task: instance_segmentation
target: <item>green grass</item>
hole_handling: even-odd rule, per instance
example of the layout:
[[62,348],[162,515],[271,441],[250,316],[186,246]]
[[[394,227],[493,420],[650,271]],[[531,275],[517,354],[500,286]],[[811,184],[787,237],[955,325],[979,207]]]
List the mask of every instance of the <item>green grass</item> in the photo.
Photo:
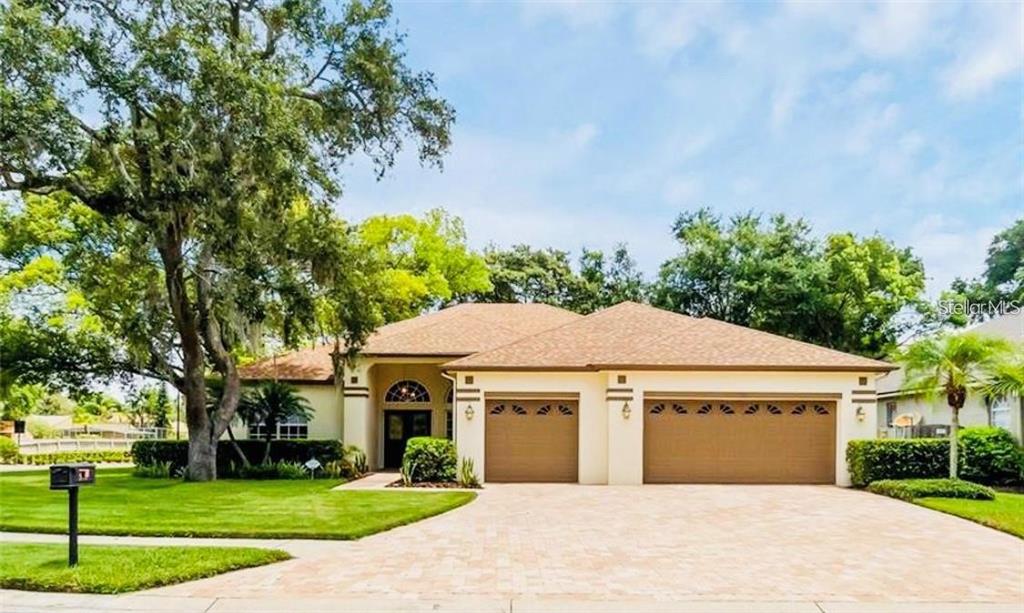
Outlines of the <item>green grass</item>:
[[172,584],[212,576],[233,570],[263,565],[291,558],[286,552],[275,549],[199,547],[152,547],[81,545],[79,551],[79,565],[73,568],[67,566],[67,544],[38,544],[0,543],[0,588],[52,592],[118,593]]
[[[330,491],[339,482],[328,480],[293,480],[261,481],[222,480],[209,483],[194,483],[163,479],[145,479],[132,476],[131,469],[99,467],[95,485],[81,487],[79,498],[79,527],[82,534],[275,538],[355,539],[427,518],[466,504],[476,497],[469,492]],[[48,472],[0,473],[0,530],[22,532],[61,533],[66,532],[67,512],[67,493],[48,490]]]
[[914,503],[936,510],[951,514],[1024,538],[1024,495],[1011,493],[997,492],[994,501],[941,498],[923,498],[915,499]]

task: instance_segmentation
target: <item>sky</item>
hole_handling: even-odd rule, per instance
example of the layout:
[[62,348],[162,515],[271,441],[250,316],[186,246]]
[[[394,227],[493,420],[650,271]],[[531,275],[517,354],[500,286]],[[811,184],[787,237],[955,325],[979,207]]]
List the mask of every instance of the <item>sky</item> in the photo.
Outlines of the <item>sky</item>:
[[725,215],[751,210],[805,217],[819,235],[837,231],[884,235],[924,259],[932,296],[957,276],[979,275],[991,237],[1024,214],[1024,16],[1021,2],[750,3],[395,2],[396,27],[405,34],[410,66],[434,72],[440,93],[456,108],[457,119],[443,172],[419,166],[412,150],[379,182],[366,162],[355,161],[348,170],[338,212],[353,220],[380,213],[421,212],[441,206],[464,219],[472,247],[523,243],[578,252],[582,247],[608,249],[623,241],[649,277],[678,250],[670,226],[679,213],[705,205]]

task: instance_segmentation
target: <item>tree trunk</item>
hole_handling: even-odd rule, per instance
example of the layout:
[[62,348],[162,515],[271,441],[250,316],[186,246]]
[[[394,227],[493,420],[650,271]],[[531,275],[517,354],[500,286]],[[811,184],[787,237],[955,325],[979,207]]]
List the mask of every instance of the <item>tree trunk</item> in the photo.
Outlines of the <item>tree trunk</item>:
[[242,462],[244,467],[249,467],[250,463],[246,456],[244,452],[239,445],[233,433],[231,426],[229,425],[226,430],[230,441],[236,453]]
[[952,411],[950,439],[949,468],[949,475],[952,480],[958,478],[958,443],[959,421],[959,407],[953,406]]
[[194,481],[208,481],[215,480],[217,476],[216,464],[217,440],[211,438],[208,431],[195,431],[190,428],[189,433],[189,441],[187,479]]
[[273,436],[273,431],[276,430],[276,421],[272,421],[268,420],[265,424],[265,447],[264,456],[262,462],[266,466],[270,461],[272,440]]

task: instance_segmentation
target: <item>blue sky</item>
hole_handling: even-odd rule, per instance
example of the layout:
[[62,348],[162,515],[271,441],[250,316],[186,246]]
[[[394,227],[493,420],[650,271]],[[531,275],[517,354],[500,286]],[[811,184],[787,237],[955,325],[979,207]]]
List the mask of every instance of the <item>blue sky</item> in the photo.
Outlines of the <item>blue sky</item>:
[[839,230],[882,234],[924,257],[933,294],[957,276],[978,274],[991,236],[1024,213],[1024,58],[1021,3],[632,3],[395,3],[398,28],[407,34],[408,63],[434,72],[441,92],[458,110],[453,146],[442,172],[420,167],[411,153],[380,183],[365,163],[353,163],[338,210],[351,220],[382,212],[421,212],[439,205],[464,218],[472,245],[527,243],[578,251],[582,246],[607,249],[622,240],[649,276],[677,249],[669,230],[678,213],[704,205],[726,214],[749,209],[805,216],[819,234]]

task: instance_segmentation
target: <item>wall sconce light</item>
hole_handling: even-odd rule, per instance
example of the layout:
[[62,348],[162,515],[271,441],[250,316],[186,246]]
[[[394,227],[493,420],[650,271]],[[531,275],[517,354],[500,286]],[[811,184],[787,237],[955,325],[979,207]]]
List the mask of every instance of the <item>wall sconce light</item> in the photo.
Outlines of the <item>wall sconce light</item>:
[[856,417],[858,421],[864,421],[866,417],[866,413],[864,408],[862,405],[858,405],[856,412]]
[[465,410],[464,413],[466,417],[467,420],[472,420],[475,414],[475,410],[473,409],[472,405],[468,405]]
[[631,409],[629,405],[628,401],[624,403],[622,409],[622,415],[624,419],[629,419],[631,413]]

